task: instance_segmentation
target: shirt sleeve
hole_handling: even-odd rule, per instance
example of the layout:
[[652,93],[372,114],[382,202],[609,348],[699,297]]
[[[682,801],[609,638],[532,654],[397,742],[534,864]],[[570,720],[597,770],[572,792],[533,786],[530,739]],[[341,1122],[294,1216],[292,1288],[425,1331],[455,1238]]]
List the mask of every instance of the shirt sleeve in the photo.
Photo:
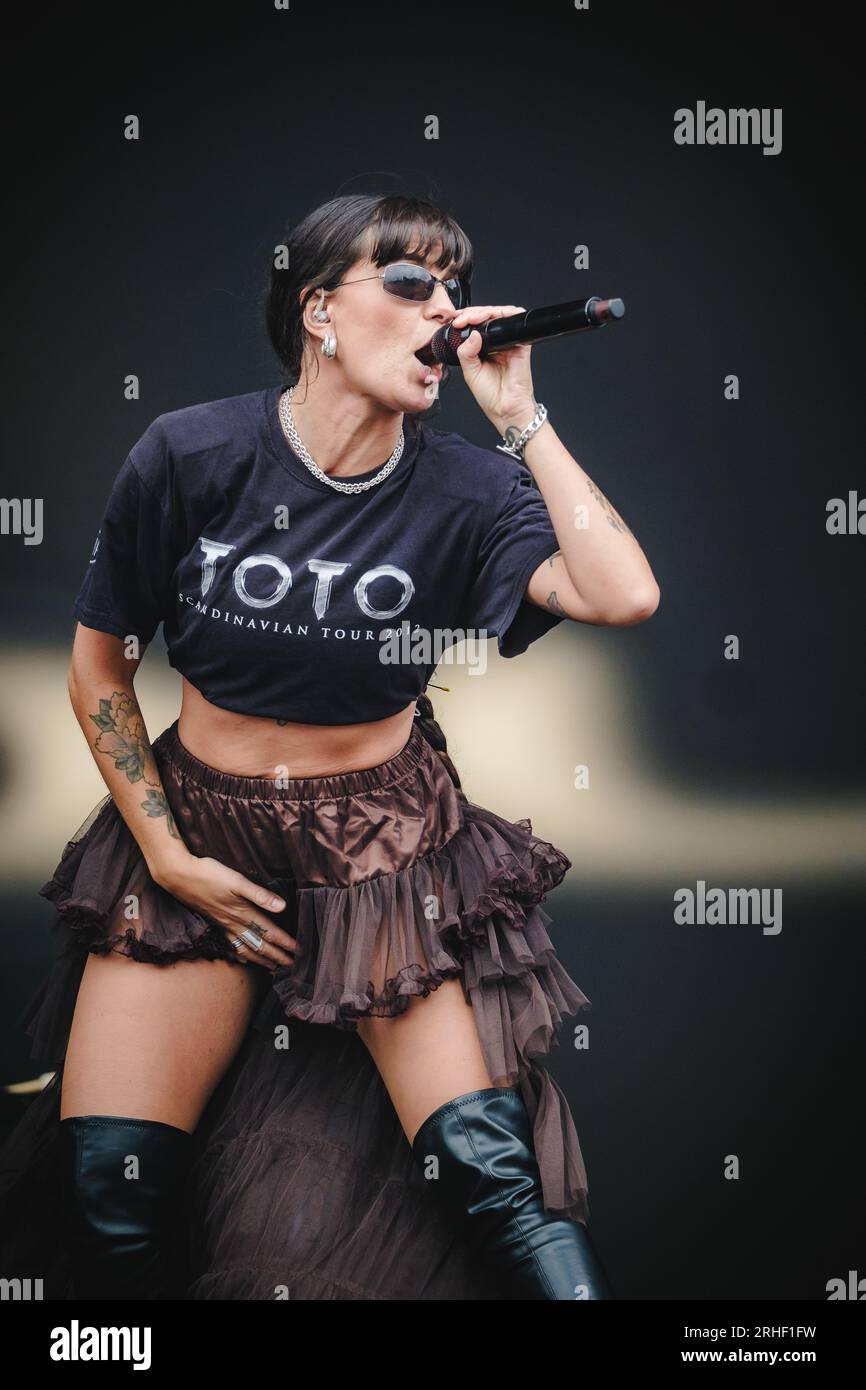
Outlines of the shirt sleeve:
[[516,656],[562,621],[562,617],[523,598],[531,574],[546,559],[558,551],[559,542],[543,498],[526,466],[516,462],[516,471],[493,521],[479,545],[475,577],[465,603],[461,626],[485,630],[498,638],[498,652],[504,657]]
[[83,625],[124,638],[135,634],[142,645],[149,643],[169,610],[173,589],[173,577],[177,559],[167,482],[165,441],[155,421],[132,449],[115,477],[79,591],[72,605],[72,613]]

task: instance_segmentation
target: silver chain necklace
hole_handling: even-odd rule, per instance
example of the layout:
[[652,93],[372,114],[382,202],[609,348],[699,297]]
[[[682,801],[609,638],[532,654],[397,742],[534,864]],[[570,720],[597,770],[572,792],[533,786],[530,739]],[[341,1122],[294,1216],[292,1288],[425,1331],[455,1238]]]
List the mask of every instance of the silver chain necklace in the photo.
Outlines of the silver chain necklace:
[[369,489],[384,480],[393,470],[400,459],[404,450],[405,438],[402,428],[397,445],[390,458],[380,471],[372,479],[358,483],[345,482],[331,477],[319,468],[306,449],[295,427],[291,409],[291,399],[295,388],[294,384],[279,397],[279,415],[284,432],[294,451],[313,475],[335,489],[345,493],[356,493]]

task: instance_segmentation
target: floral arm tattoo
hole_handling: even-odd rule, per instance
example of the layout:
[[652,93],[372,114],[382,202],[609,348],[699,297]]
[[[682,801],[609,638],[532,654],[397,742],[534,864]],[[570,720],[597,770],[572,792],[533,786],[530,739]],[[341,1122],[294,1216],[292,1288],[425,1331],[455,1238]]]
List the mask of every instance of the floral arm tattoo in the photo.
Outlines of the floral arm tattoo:
[[145,800],[139,804],[151,818],[165,817],[168,833],[174,838],[181,839],[165,794],[137,701],[134,696],[124,692],[115,691],[110,699],[100,697],[98,713],[88,715],[101,731],[94,744],[97,750],[113,759],[116,767],[125,772],[129,782],[143,781],[147,789]]

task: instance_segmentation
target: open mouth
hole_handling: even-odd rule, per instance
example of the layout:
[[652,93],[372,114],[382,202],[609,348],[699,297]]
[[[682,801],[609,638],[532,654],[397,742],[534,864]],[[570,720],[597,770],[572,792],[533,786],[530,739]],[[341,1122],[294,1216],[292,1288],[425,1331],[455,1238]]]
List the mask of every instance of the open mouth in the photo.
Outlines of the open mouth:
[[430,348],[432,341],[432,337],[428,341],[415,350],[415,356],[421,361],[428,364],[430,360]]

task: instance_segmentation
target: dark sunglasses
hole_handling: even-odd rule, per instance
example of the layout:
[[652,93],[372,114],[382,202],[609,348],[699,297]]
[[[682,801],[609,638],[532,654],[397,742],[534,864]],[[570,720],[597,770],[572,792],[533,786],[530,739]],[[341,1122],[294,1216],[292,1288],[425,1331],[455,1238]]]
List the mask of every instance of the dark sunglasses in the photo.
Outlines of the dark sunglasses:
[[461,277],[442,279],[435,276],[425,267],[409,263],[398,263],[387,266],[383,272],[356,280],[340,282],[333,288],[376,278],[383,281],[383,288],[389,293],[408,301],[417,302],[430,301],[438,283],[443,285],[453,305],[458,309],[468,307],[471,301],[470,281]]

